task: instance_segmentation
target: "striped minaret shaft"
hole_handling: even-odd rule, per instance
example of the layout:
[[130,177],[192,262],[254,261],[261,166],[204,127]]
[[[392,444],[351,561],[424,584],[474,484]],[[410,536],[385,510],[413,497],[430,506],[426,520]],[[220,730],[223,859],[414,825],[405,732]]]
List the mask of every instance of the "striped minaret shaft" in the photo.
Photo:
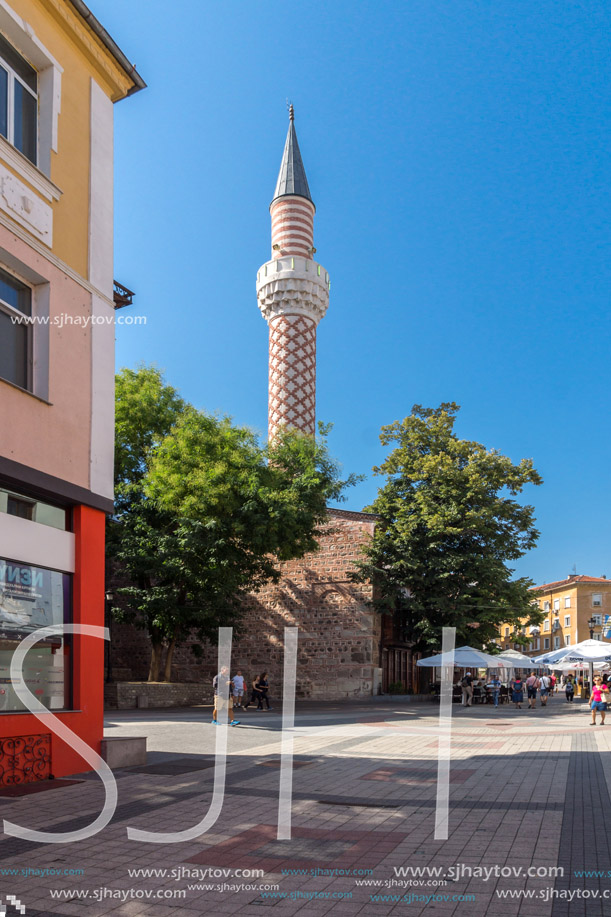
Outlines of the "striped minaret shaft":
[[269,369],[268,434],[271,441],[280,427],[294,428],[312,436],[315,432],[316,378],[316,327],[328,308],[329,288],[329,275],[314,259],[313,224],[315,207],[311,198],[294,126],[294,113],[291,105],[288,132],[274,197],[270,206],[272,230],[272,259],[261,267],[257,276],[257,292],[259,307],[269,326]]

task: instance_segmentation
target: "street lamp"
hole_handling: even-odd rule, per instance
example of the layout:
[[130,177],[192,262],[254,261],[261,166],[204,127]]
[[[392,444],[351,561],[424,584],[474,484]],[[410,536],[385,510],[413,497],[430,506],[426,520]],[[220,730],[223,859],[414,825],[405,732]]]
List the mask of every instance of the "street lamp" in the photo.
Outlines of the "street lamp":
[[[588,691],[584,693],[587,700],[590,695],[592,689],[593,681],[593,663],[592,660],[589,664],[589,682]],[[592,640],[594,633],[594,629],[597,625],[597,622],[593,615],[588,620],[587,624],[589,631],[590,640]]]

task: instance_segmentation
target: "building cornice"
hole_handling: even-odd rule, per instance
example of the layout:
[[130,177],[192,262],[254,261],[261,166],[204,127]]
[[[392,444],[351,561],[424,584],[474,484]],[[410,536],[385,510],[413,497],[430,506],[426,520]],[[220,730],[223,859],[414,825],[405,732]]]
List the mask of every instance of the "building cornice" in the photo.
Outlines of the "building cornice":
[[117,101],[145,87],[145,83],[136,70],[82,0],[45,0],[45,6],[71,35],[106,78],[113,90],[112,100]]
[[111,515],[115,507],[112,499],[96,494],[85,488],[2,456],[0,456],[0,481],[10,485],[19,491],[25,488],[34,496],[62,503],[67,506],[84,505],[100,510]]

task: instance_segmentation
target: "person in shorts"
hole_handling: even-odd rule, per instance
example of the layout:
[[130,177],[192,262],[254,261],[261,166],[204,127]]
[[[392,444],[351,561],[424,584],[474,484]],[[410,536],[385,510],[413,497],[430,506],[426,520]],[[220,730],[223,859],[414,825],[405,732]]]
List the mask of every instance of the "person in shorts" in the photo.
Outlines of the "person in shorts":
[[242,708],[242,704],[244,692],[244,678],[242,675],[241,670],[238,670],[236,675],[233,678],[233,704],[235,708]]
[[594,676],[594,683],[592,689],[592,695],[590,705],[592,713],[592,720],[590,725],[596,725],[596,714],[600,711],[601,721],[600,725],[604,725],[607,707],[607,703],[609,695],[609,690],[608,686],[604,684],[600,675]]
[[526,680],[525,684],[527,689],[528,709],[536,709],[537,689],[539,686],[539,680],[536,674],[532,673]]
[[542,675],[539,681],[539,688],[541,700],[541,704],[543,707],[547,706],[547,702],[548,700],[551,683],[550,677],[546,675]]
[[215,677],[213,681],[214,699],[214,707],[212,725],[218,725],[218,712],[227,708],[227,720],[229,725],[235,726],[240,723],[233,718],[232,680],[229,675],[229,671],[227,666],[223,666],[220,671]]

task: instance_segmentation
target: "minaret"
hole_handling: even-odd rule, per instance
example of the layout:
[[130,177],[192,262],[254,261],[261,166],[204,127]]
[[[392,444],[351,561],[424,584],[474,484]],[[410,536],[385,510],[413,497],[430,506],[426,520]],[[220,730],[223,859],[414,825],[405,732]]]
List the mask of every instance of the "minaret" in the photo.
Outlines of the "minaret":
[[311,435],[315,433],[316,369],[316,327],[328,308],[330,277],[321,265],[314,261],[313,226],[315,207],[311,197],[294,127],[294,112],[292,104],[289,110],[289,127],[274,197],[270,205],[272,244],[271,260],[260,267],[257,276],[257,294],[259,307],[269,326],[269,371],[268,434],[271,441],[279,427],[287,426]]

